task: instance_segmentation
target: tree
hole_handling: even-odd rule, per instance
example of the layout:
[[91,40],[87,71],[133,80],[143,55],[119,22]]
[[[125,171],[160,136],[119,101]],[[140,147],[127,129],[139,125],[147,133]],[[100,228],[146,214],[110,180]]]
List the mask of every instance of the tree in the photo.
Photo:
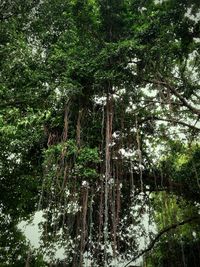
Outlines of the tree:
[[48,255],[52,264],[56,264],[54,244],[65,248],[67,266],[83,266],[86,259],[91,260],[94,266],[106,266],[119,260],[126,261],[137,255],[138,237],[146,235],[144,229],[137,233],[135,227],[142,224],[143,216],[148,213],[148,209],[156,209],[149,199],[153,191],[159,203],[159,195],[155,192],[164,191],[172,201],[175,195],[191,202],[194,208],[199,203],[198,140],[200,110],[198,105],[199,95],[199,21],[187,16],[189,10],[195,17],[199,10],[198,1],[175,1],[170,0],[159,3],[149,0],[144,3],[136,0],[100,1],[96,0],[44,1],[28,1],[24,2],[20,1],[2,2],[1,33],[1,54],[3,58],[1,65],[2,86],[0,91],[2,96],[0,121],[1,125],[1,192],[6,192],[0,197],[3,214],[10,215],[15,224],[25,218],[29,218],[37,209],[43,210],[45,221],[43,225],[42,245],[43,253]]

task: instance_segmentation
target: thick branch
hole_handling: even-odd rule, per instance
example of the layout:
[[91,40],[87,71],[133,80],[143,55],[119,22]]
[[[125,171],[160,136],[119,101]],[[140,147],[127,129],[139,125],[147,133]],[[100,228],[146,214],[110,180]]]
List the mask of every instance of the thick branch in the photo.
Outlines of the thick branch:
[[195,216],[190,218],[189,218],[178,223],[174,224],[172,224],[172,225],[165,228],[160,232],[159,232],[149,245],[146,249],[142,250],[138,255],[133,258],[125,265],[123,266],[126,267],[132,262],[133,262],[146,253],[151,250],[154,246],[164,234],[172,230],[172,229],[176,229],[178,227],[191,222],[197,220],[199,220],[200,218],[199,216]]
[[150,116],[146,118],[145,119],[140,121],[140,123],[143,123],[149,120],[156,120],[163,121],[167,122],[176,123],[183,126],[190,128],[197,131],[200,131],[200,128],[197,127],[193,125],[191,125],[185,122],[181,121],[171,118],[170,119],[168,118],[162,118],[155,116]]
[[190,104],[174,87],[167,82],[165,81],[155,80],[152,80],[148,81],[148,82],[156,84],[163,85],[170,90],[172,94],[176,96],[181,102],[184,106],[185,106],[193,113],[199,116],[200,116],[200,109],[198,109]]

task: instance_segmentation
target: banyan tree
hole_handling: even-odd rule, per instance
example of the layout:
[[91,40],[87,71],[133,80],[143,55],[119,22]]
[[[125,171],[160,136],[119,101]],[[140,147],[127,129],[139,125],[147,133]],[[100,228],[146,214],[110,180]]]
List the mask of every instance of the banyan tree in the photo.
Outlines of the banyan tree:
[[[199,1],[173,0],[158,1],[118,0],[1,0],[0,7],[1,100],[0,105],[0,212],[0,266],[54,266],[81,267],[136,266],[159,267],[199,266],[200,258],[200,215],[200,148],[199,144],[200,116],[200,16]],[[39,246],[34,247],[31,241],[37,233],[32,233],[30,243],[18,225],[23,221],[31,223],[31,219],[41,213]]]

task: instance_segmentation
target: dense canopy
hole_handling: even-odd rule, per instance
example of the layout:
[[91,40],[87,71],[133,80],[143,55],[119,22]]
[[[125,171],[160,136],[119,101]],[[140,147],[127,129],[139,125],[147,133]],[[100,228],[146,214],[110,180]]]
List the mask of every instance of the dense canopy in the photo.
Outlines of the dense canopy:
[[[1,0],[0,7],[0,94],[1,98],[0,107],[0,267],[13,266],[33,266],[101,267],[115,266],[122,267],[134,265],[152,267],[198,267],[200,260],[200,148],[199,138],[200,124],[200,6],[198,0],[166,0],[160,1],[116,0]],[[40,225],[40,243],[34,247],[20,228],[20,222],[30,222],[37,214],[42,214]]]

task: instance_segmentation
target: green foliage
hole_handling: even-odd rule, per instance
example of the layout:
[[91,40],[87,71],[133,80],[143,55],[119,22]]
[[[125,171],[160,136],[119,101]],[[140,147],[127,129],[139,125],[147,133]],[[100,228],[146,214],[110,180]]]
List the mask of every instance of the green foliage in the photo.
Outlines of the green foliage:
[[95,165],[99,163],[100,161],[97,149],[93,149],[85,147],[85,148],[80,149],[77,159],[77,163],[75,166],[76,173],[80,178],[85,179],[90,181],[90,180],[98,177],[99,176],[95,168]]
[[78,178],[77,182],[80,183],[83,179],[90,180],[99,177],[96,170],[96,166],[100,161],[100,159],[96,148],[92,148],[84,147],[79,149],[76,144],[74,140],[69,140],[66,142],[57,144],[49,147],[44,153],[44,168],[46,169],[45,174],[46,172],[50,183],[56,176],[60,167],[60,162],[71,165],[71,169],[69,169],[69,175]]
[[[171,191],[178,196],[165,193],[170,199],[167,203],[170,215],[168,219],[161,208],[164,198],[162,194],[155,194],[155,202],[151,204],[156,213],[155,219],[159,229],[176,219],[177,221],[197,213],[197,205],[200,201],[200,150],[197,139],[199,112],[199,87],[200,69],[199,22],[186,15],[187,11],[195,16],[199,9],[198,1],[169,0],[165,1],[113,0],[78,0],[8,1],[2,0],[0,7],[0,58],[0,75],[1,79],[0,92],[0,207],[2,215],[0,266],[18,266],[25,266],[25,256],[30,248],[24,237],[16,228],[18,222],[31,217],[38,207],[47,211],[45,231],[48,246],[53,247],[52,241],[62,229],[65,242],[72,237],[74,243],[65,248],[69,256],[69,261],[73,258],[73,266],[78,266],[79,255],[74,256],[74,252],[86,249],[100,266],[104,265],[101,247],[103,247],[103,216],[105,189],[104,173],[109,171],[109,206],[108,233],[111,245],[116,249],[115,255],[122,253],[127,260],[135,235],[128,237],[126,230],[132,226],[134,220],[131,216],[130,208],[133,204],[132,190],[134,185],[135,204],[142,205],[138,197],[141,189],[141,178],[153,191],[162,190]],[[194,228],[199,239],[199,229],[195,224],[192,228],[185,226],[175,233],[172,241],[176,250],[180,253],[180,242],[184,242],[184,251],[187,247],[196,248],[197,241],[189,235]],[[171,241],[169,235],[160,242],[151,262],[153,266],[164,266],[164,249]],[[46,266],[41,256],[35,252],[29,266]],[[7,252],[6,232],[10,232],[11,244]],[[106,138],[109,123],[111,137],[108,144]],[[86,244],[79,239],[80,232]],[[167,257],[172,253],[169,245]],[[6,224],[6,218],[10,218],[10,223]],[[79,220],[85,215],[85,222]],[[128,151],[125,155],[119,151]],[[8,229],[3,234],[3,227]],[[188,253],[187,262],[191,261]],[[20,259],[16,258],[20,255],[24,256]]]
[[[188,266],[194,266],[196,261],[199,257],[198,249],[200,237],[199,232],[199,226],[198,222],[194,222],[191,224],[186,224],[176,229],[172,229],[171,231],[161,238],[151,253],[148,254],[147,259],[147,266],[168,266],[172,262],[178,266],[182,266],[184,257],[185,264]],[[157,194],[153,200],[155,209],[154,214],[155,222],[159,232],[166,227],[171,225],[177,222],[179,222],[198,214],[199,209],[197,205],[182,198],[175,195],[169,195],[164,192]]]
[[172,144],[169,154],[166,159],[161,162],[161,170],[175,182],[182,186],[182,190],[184,193],[185,197],[192,198],[199,202],[199,188],[200,176],[199,178],[200,170],[199,158],[200,154],[200,149],[198,144],[195,144],[188,148],[187,148],[181,143],[177,142]]

